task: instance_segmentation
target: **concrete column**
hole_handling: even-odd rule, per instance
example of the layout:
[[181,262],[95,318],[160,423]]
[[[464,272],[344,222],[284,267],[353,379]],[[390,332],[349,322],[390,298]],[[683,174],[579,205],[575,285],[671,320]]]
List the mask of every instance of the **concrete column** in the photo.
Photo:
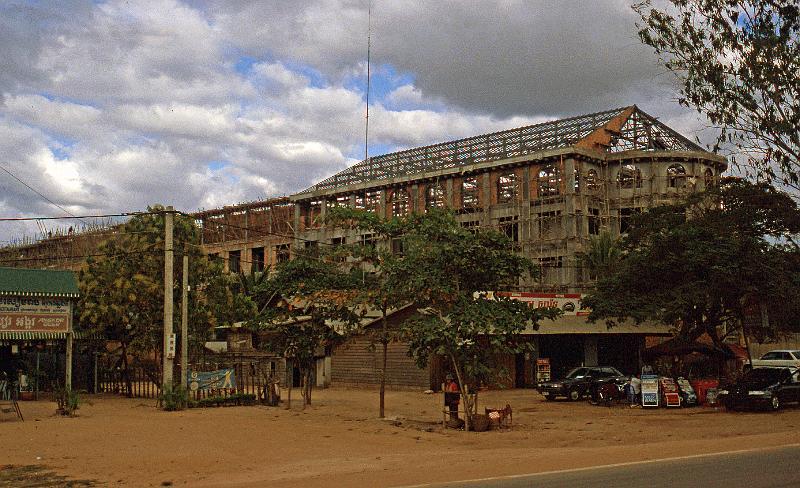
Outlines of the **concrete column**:
[[378,213],[382,218],[386,218],[388,214],[387,207],[387,192],[385,188],[380,190],[380,195]]
[[598,366],[598,337],[594,335],[584,335],[584,366]]
[[480,175],[481,189],[481,198],[482,200],[481,205],[483,209],[483,220],[482,225],[487,226],[490,224],[490,209],[492,206],[491,196],[492,190],[491,192],[492,184],[491,185],[492,174],[490,170]]
[[422,212],[424,209],[424,205],[421,209],[418,201],[419,195],[419,184],[413,184],[410,189],[410,198],[409,213]]
[[446,208],[458,208],[459,204],[458,206],[453,200],[454,196],[454,182],[452,178],[446,180],[445,188]]
[[575,175],[576,161],[572,158],[568,158],[563,161],[563,179],[565,183],[564,192],[564,208],[561,221],[562,228],[561,233],[566,245],[561,247],[561,252],[565,251],[562,272],[562,284],[575,285],[576,281],[575,277],[576,273],[574,258],[577,250],[577,244],[576,240],[577,234],[576,224],[577,197],[575,191]]
[[[294,209],[293,229],[294,239],[290,249],[290,257],[294,257],[299,249],[300,241],[300,228],[302,213],[302,202],[295,202]],[[277,256],[275,260],[277,262]]]

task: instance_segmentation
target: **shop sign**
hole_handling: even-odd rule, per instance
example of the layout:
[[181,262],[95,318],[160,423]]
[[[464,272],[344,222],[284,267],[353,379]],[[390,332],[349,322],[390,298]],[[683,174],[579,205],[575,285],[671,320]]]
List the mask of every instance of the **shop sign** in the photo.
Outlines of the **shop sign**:
[[0,332],[68,332],[71,309],[70,302],[64,299],[49,298],[13,297],[0,297]]
[[659,379],[658,375],[646,374],[641,374],[641,384],[642,406],[645,407],[659,407]]
[[521,301],[529,303],[536,308],[550,308],[554,307],[560,309],[564,315],[573,316],[588,316],[591,310],[590,309],[581,307],[581,299],[586,295],[580,294],[563,294],[543,293],[521,292],[496,292],[500,296],[506,296]]

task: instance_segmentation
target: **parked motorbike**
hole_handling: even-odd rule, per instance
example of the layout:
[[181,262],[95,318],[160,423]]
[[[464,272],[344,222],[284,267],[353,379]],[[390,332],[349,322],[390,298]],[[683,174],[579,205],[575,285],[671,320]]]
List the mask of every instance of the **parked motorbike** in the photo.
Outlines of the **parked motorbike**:
[[620,401],[626,399],[625,385],[625,381],[619,378],[611,378],[605,381],[598,381],[592,385],[591,393],[592,403],[594,404],[610,406],[615,400]]

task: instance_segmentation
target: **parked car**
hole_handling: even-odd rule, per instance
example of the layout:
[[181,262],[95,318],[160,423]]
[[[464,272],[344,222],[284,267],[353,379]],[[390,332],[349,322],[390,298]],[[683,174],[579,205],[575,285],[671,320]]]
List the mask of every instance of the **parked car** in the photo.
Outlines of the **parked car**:
[[557,397],[565,397],[569,400],[576,401],[589,394],[592,381],[625,376],[616,369],[608,366],[601,367],[580,367],[572,369],[564,378],[560,380],[540,383],[537,390],[548,400],[553,400]]
[[752,408],[762,408],[777,410],[787,403],[800,403],[800,368],[765,368],[756,368],[746,372],[740,380],[733,384],[721,387],[718,391],[718,399],[726,408],[732,410]]
[[774,350],[766,353],[759,358],[752,361],[752,365],[745,363],[744,368],[745,370],[754,368],[765,367],[800,367],[800,350]]

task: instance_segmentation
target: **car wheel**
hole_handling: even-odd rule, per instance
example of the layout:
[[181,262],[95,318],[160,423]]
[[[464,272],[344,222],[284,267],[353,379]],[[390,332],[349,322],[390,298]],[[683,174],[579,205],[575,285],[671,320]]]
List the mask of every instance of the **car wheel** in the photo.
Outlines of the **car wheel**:
[[772,397],[771,406],[772,410],[775,411],[779,410],[781,408],[781,404],[779,399],[777,395],[776,395]]
[[742,369],[742,372],[745,373],[749,372],[752,368],[752,365],[748,364],[745,364]]
[[555,400],[555,396],[553,395],[547,395],[543,397],[548,401],[553,401]]
[[581,394],[578,390],[574,389],[569,391],[568,395],[568,399],[571,401],[576,401],[580,400],[582,395]]

